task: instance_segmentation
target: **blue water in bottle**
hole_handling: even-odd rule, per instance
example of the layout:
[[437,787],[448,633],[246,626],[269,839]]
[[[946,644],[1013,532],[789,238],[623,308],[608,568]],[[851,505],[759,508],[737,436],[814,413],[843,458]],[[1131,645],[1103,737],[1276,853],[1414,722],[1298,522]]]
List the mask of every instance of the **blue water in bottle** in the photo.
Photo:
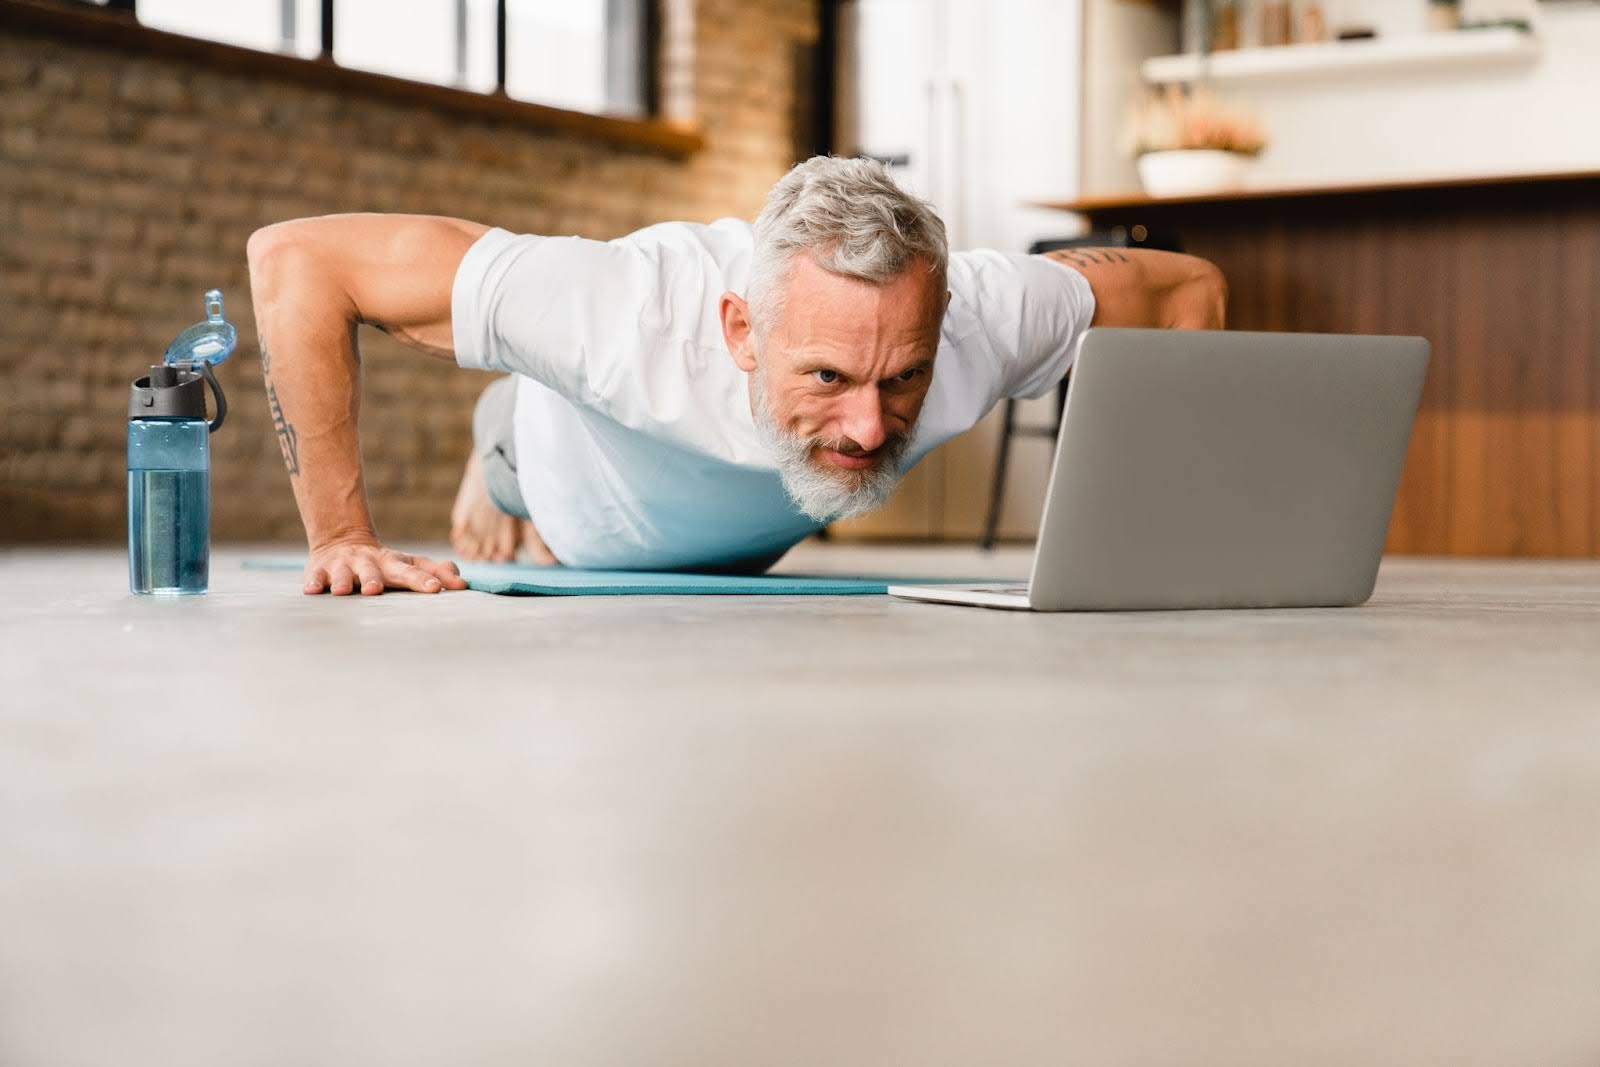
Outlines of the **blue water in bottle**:
[[207,592],[209,573],[209,426],[204,419],[131,419],[128,428],[128,489],[130,588],[135,593],[195,594]]
[[[206,320],[182,331],[167,350],[163,363],[151,367],[148,375],[135,381],[131,387],[127,436],[129,584],[135,594],[199,594],[207,592],[209,579],[210,469],[209,434],[222,426],[227,404],[211,367],[234,350],[236,329],[224,319],[220,291],[205,293]],[[207,420],[205,395],[208,386],[215,400],[215,418]]]

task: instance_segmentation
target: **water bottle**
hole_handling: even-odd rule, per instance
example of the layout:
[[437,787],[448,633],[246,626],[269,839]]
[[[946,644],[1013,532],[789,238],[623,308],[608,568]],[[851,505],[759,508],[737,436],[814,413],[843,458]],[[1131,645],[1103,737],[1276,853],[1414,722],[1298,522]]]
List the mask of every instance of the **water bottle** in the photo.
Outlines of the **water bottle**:
[[[206,319],[182,331],[169,346],[161,363],[151,367],[149,374],[132,382],[127,435],[129,570],[130,590],[136,594],[204,594],[209,578],[209,435],[223,425],[227,403],[212,369],[236,347],[237,329],[225,320],[220,290],[205,292]],[[207,421],[205,399],[207,385],[215,396],[215,417]]]

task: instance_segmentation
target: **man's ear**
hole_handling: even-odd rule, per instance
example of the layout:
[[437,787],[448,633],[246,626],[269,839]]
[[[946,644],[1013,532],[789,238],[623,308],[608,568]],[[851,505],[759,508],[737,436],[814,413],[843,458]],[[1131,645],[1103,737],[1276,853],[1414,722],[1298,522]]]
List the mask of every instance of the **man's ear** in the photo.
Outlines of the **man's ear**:
[[722,295],[719,306],[719,313],[726,346],[736,365],[747,373],[753,373],[758,366],[753,344],[753,329],[746,300],[729,290]]

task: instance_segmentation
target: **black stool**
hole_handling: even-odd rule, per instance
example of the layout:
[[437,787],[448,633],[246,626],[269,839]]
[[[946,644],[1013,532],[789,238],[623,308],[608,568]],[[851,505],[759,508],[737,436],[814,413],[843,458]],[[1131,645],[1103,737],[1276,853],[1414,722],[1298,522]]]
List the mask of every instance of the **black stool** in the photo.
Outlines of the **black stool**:
[[[1016,399],[1005,398],[1002,428],[996,459],[989,506],[979,547],[987,551],[994,547],[1003,497],[1006,472],[1012,438],[1032,436],[1055,438],[1058,434],[1070,379],[1070,367],[1057,388],[1054,425],[1018,426],[1015,417]],[[1150,231],[1141,225],[1130,229],[1121,227],[1079,238],[1040,240],[1029,248],[1030,255],[1078,247],[1127,247],[1182,252],[1182,247],[1177,235]]]

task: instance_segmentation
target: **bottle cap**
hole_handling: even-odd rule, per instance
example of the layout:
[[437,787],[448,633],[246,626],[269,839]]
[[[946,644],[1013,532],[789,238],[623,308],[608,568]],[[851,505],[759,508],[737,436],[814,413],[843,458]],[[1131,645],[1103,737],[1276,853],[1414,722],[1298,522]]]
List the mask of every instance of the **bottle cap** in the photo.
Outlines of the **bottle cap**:
[[206,419],[205,398],[205,383],[201,373],[164,364],[151,366],[149,375],[134,380],[131,387],[129,406],[129,418]]
[[216,365],[226,359],[237,345],[237,332],[235,326],[224,319],[222,291],[214,289],[206,292],[204,298],[206,319],[185,329],[171,342],[164,356],[164,362],[169,365],[202,364]]

